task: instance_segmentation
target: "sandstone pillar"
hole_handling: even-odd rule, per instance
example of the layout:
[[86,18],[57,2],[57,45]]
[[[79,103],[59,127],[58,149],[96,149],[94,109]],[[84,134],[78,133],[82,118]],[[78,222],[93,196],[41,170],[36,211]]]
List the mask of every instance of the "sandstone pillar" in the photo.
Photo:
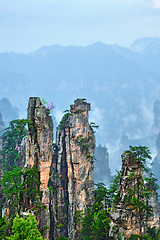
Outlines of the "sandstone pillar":
[[[145,182],[143,177],[144,173],[141,161],[135,160],[135,157],[131,154],[126,152],[122,156],[122,166],[120,180],[120,185],[118,190],[116,193],[115,201],[111,210],[111,220],[110,237],[116,240],[123,236],[123,239],[126,240],[133,234],[139,234],[137,235],[146,234],[147,227],[151,227],[155,226],[157,227],[159,223],[159,214],[157,192],[152,190],[150,196],[144,195],[145,192],[149,193],[150,191],[149,187]],[[151,215],[146,211],[148,210],[143,207],[143,203],[151,209],[153,210]]]
[[90,109],[90,105],[85,100],[81,99],[74,100],[74,105],[71,105],[70,112],[66,113],[62,119],[58,127],[57,132],[56,142],[57,146],[57,154],[53,162],[55,184],[56,188],[56,193],[54,197],[53,209],[56,209],[55,214],[55,236],[64,236],[70,239],[78,239],[78,227],[76,224],[76,215],[79,214],[87,208],[85,207],[90,207],[93,200],[94,184],[94,177],[93,158],[95,147],[95,139],[94,135],[93,130],[90,125],[88,119],[88,112]]
[[[53,135],[53,124],[51,116],[49,116],[49,110],[41,103],[40,98],[36,97],[31,97],[29,100],[27,119],[31,121],[31,124],[29,124],[29,128],[28,141],[26,149],[26,162],[25,166],[35,166],[39,171],[41,186],[40,190],[42,191],[42,207],[44,204],[44,208],[41,211],[40,222],[39,220],[40,227],[46,226],[50,227],[50,223],[49,202],[49,192],[48,185],[50,169],[52,160],[52,156],[53,150],[52,151]],[[45,237],[49,240],[49,230],[47,230]]]

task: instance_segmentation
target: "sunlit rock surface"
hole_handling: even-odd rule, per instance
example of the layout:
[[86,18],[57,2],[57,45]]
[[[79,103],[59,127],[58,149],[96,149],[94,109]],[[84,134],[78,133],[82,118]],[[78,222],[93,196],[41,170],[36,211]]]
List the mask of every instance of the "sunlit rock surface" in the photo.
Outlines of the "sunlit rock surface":
[[[28,141],[26,147],[26,162],[25,166],[35,166],[39,171],[40,176],[41,186],[40,190],[42,191],[42,205],[44,202],[45,206],[41,211],[41,215],[39,221],[40,227],[48,226],[50,229],[50,223],[49,200],[49,194],[48,183],[53,151],[52,152],[53,134],[53,124],[51,116],[49,116],[49,110],[47,110],[45,106],[41,103],[40,98],[36,97],[30,97],[29,101],[27,118],[32,122],[29,124],[29,128]],[[49,240],[49,229],[47,229],[45,237]]]
[[75,216],[79,210],[81,211],[86,209],[86,207],[90,207],[92,202],[94,198],[93,194],[94,190],[94,176],[93,159],[95,147],[95,139],[94,135],[93,130],[90,125],[88,119],[88,111],[90,111],[90,104],[83,99],[78,99],[74,101],[74,104],[70,106],[70,113],[66,113],[63,118],[59,125],[57,130],[56,143],[57,147],[56,148],[55,153],[52,164],[52,171],[53,175],[52,180],[52,185],[54,185],[56,189],[53,194],[52,201],[52,208],[54,212],[54,237],[60,236],[64,236],[70,239],[78,239],[78,226],[76,226]]

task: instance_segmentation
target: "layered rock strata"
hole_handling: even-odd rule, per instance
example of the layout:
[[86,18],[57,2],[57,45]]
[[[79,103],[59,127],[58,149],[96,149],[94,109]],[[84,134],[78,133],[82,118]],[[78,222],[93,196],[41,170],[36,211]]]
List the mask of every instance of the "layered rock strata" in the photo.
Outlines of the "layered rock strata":
[[[128,153],[124,153],[122,156],[122,166],[120,180],[120,186],[118,191],[117,191],[114,205],[111,211],[111,217],[112,221],[111,222],[110,235],[111,239],[121,239],[122,235],[124,240],[128,239],[133,234],[145,234],[147,226],[153,227],[154,226],[158,226],[159,220],[159,213],[158,200],[156,191],[152,191],[151,197],[149,201],[143,197],[142,198],[142,193],[144,184],[142,167],[140,162],[134,160],[133,156]],[[137,198],[143,205],[143,202],[147,203],[149,207],[152,207],[152,215],[150,216],[145,210],[141,210],[140,205],[136,205]]]
[[[53,150],[52,151],[53,135],[53,124],[51,116],[49,116],[49,110],[41,103],[40,98],[36,97],[31,97],[29,100],[28,110],[27,117],[30,121],[29,128],[28,139],[26,147],[26,160],[25,167],[30,166],[35,166],[37,169],[38,167],[41,184],[40,190],[42,191],[42,204],[45,207],[41,211],[41,215],[39,221],[40,229],[47,225],[50,229],[50,222],[49,201],[50,203],[49,195],[49,191],[48,187],[50,168],[51,166]],[[49,230],[47,230],[45,237],[49,240]]]
[[66,238],[75,240],[78,239],[78,234],[79,228],[76,223],[76,219],[78,215],[88,207],[90,207],[92,202],[94,198],[93,194],[94,190],[94,176],[93,159],[95,147],[95,139],[93,130],[90,125],[88,121],[88,112],[90,109],[90,105],[85,100],[81,99],[74,100],[74,105],[70,105],[70,112],[66,113],[62,119],[57,129],[55,156],[54,156],[52,164],[52,186],[54,185],[55,190],[52,196],[52,209],[54,212],[54,238],[61,236],[68,237]]

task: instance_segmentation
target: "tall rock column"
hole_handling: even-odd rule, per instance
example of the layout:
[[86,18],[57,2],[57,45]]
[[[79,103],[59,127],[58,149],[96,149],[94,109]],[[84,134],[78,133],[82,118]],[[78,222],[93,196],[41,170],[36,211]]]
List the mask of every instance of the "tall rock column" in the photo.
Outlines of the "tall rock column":
[[[53,124],[51,116],[49,116],[49,110],[41,103],[40,98],[36,97],[31,97],[29,100],[28,110],[28,114],[27,118],[31,121],[29,128],[28,141],[26,149],[27,149],[26,154],[26,162],[25,166],[34,166],[38,168],[40,177],[41,185],[40,189],[42,192],[42,203],[46,207],[41,211],[40,222],[39,220],[40,227],[46,226],[50,227],[50,223],[49,202],[49,194],[48,185],[50,169],[52,160],[52,156],[53,150],[52,151],[53,135]],[[46,232],[46,238],[49,239],[49,229]]]
[[[116,195],[114,204],[111,210],[111,217],[112,221],[111,222],[110,235],[111,239],[122,239],[121,236],[125,240],[129,238],[132,234],[146,234],[146,230],[148,226],[151,227],[155,226],[157,227],[159,223],[158,204],[157,193],[154,191],[151,192],[150,200],[146,198],[144,192],[147,187],[149,193],[150,190],[145,183],[143,179],[144,174],[142,164],[140,161],[136,161],[134,156],[127,152],[122,155],[122,166],[120,180],[120,185]],[[143,204],[153,210],[152,215],[149,214]]]
[[93,200],[94,184],[94,176],[93,159],[95,147],[95,139],[93,130],[90,125],[88,121],[88,112],[90,109],[90,105],[85,100],[81,99],[74,100],[74,105],[71,105],[70,109],[70,113],[66,113],[62,119],[58,127],[56,140],[57,146],[57,156],[53,163],[55,171],[54,178],[55,180],[57,177],[57,186],[54,209],[56,209],[55,218],[55,236],[64,236],[70,239],[78,239],[78,227],[76,224],[76,216],[80,211],[84,211],[86,207],[90,207]]

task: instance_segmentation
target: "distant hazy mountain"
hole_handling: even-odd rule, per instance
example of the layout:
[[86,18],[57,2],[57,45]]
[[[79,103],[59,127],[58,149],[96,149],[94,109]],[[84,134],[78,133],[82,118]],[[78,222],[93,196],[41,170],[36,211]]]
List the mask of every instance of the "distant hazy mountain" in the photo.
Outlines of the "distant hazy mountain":
[[117,45],[109,45],[102,43],[96,43],[87,47],[71,46],[64,47],[57,45],[49,46],[45,46],[30,54],[4,53],[0,53],[0,98],[6,97],[12,102],[13,106],[17,106],[20,111],[20,116],[23,116],[26,111],[27,104],[29,96],[39,96],[49,101],[53,100],[56,106],[54,112],[57,121],[59,120],[60,112],[69,108],[69,105],[73,103],[73,100],[80,97],[85,98],[92,104],[91,120],[96,122],[100,126],[97,132],[97,143],[105,144],[109,152],[118,149],[120,137],[124,131],[130,139],[143,138],[150,133],[152,124],[152,107],[153,103],[156,99],[160,99],[160,38],[143,38],[137,40],[128,48],[121,47]]
[[149,38],[145,37],[147,38],[142,38],[138,39],[135,41],[134,42],[130,47],[131,50],[139,52],[144,53],[148,51],[153,54],[157,55],[157,52],[159,55],[160,51],[160,38],[155,38],[147,37]]
[[19,117],[18,113],[18,109],[17,107],[13,107],[11,103],[7,98],[2,98],[4,99],[0,99],[0,114],[1,112],[2,116],[0,116],[0,121],[1,119],[0,123],[3,120],[5,124],[6,127],[8,127],[9,122],[15,119],[18,119]]

